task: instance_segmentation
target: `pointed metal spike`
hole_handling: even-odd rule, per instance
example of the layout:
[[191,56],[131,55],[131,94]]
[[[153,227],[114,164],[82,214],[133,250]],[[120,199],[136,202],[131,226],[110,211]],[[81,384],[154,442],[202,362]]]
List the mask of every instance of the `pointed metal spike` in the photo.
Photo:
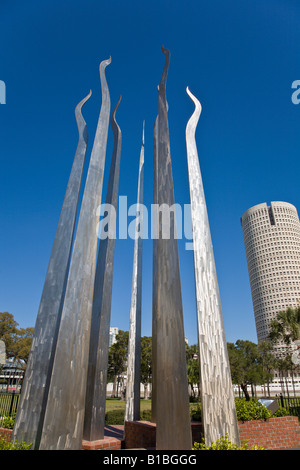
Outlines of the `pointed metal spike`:
[[47,271],[36,322],[26,373],[23,381],[22,390],[12,437],[13,441],[31,443],[34,448],[38,446],[46,405],[55,349],[69,266],[80,190],[88,140],[87,126],[81,112],[83,106],[91,96],[91,92],[75,107],[75,115],[78,127],[79,139],[65,195],[57,228]]

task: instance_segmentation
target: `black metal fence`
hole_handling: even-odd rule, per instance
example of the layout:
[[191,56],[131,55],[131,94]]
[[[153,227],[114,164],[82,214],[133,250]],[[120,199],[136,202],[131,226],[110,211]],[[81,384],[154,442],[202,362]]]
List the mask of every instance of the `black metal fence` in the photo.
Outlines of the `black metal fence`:
[[20,392],[13,391],[11,392],[4,392],[0,391],[0,424],[1,426],[1,422],[5,417],[9,416],[13,416],[16,413],[19,401],[20,396]]
[[[19,391],[6,392],[8,391],[0,391],[0,427],[2,421],[4,417],[12,416],[16,413],[18,406],[20,395]],[[275,397],[268,397],[272,399],[276,399],[280,407],[287,409],[290,415],[296,416],[300,419],[300,397],[289,397],[280,395]]]
[[300,420],[300,397],[289,397],[281,395],[277,397],[276,397],[278,404],[283,408],[287,409],[289,413],[290,414],[294,416],[298,416]]

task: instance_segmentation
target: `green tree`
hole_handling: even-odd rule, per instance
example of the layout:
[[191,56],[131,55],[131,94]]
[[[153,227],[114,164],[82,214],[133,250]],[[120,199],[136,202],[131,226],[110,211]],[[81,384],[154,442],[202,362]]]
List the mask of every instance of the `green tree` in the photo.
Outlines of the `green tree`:
[[124,382],[123,381],[122,375],[126,368],[128,352],[128,344],[129,332],[127,331],[120,330],[116,338],[116,342],[109,348],[108,369],[108,381],[113,381],[114,384],[113,389],[113,396],[118,397],[118,392],[119,384]]
[[273,354],[272,351],[272,344],[268,341],[262,341],[258,343],[258,350],[260,354],[265,380],[264,385],[267,384],[267,393],[270,397],[270,393],[269,384],[273,377],[273,375],[272,371],[275,369],[276,365],[276,359]]
[[229,359],[231,373],[232,381],[235,384],[239,384],[243,383],[244,379],[243,361],[239,350],[235,345],[234,343],[227,343],[227,347]]
[[257,345],[256,344],[246,340],[239,340],[234,344],[228,342],[228,351],[231,370],[232,378],[232,382],[239,384],[245,395],[247,402],[251,399],[247,387],[249,384],[252,388],[252,395],[253,393],[253,386],[259,384],[264,384],[266,377],[262,365],[262,359]]
[[30,327],[26,328],[22,328],[18,330],[18,335],[13,348],[14,358],[18,363],[23,363],[27,364],[29,356],[32,340],[34,332],[34,328],[33,327]]
[[143,383],[145,392],[145,397],[147,400],[148,396],[148,385],[151,381],[152,373],[152,338],[150,337],[142,337],[141,340],[141,383]]
[[199,350],[198,345],[193,345],[189,346],[186,342],[186,348],[187,368],[188,382],[191,388],[193,398],[196,398],[196,392],[194,387],[197,383],[198,389],[199,392],[200,388],[200,384],[199,361]]
[[280,311],[275,319],[270,322],[270,328],[269,339],[274,343],[282,340],[288,347],[293,341],[300,340],[300,306],[295,308],[288,308],[284,311]]
[[296,397],[295,382],[295,372],[296,374],[296,378],[299,372],[299,366],[298,364],[294,364],[292,360],[292,354],[290,354],[290,353],[286,355],[285,360],[286,371],[289,372],[290,372],[290,376],[292,381],[293,391],[294,396]]
[[13,315],[7,312],[0,312],[0,339],[4,341],[6,349],[7,358],[13,358],[15,355],[15,343],[17,339],[18,333],[18,323],[14,319]]
[[286,386],[287,394],[289,395],[287,381],[288,373],[290,372],[294,388],[294,372],[299,368],[291,361],[291,354],[292,350],[289,348],[294,341],[300,340],[300,306],[294,308],[289,307],[285,311],[281,311],[277,314],[276,318],[270,322],[270,329],[269,338],[274,346],[277,342],[282,342],[288,347],[285,356],[277,359],[277,367],[281,380],[282,387],[284,393],[284,382]]
[[[20,369],[25,370],[29,355],[33,336],[34,328],[23,328],[19,329],[18,324],[14,319],[13,315],[7,312],[0,312],[0,339],[5,342],[6,356],[9,359],[13,359],[13,365]],[[19,379],[20,381],[20,374],[18,374]],[[1,368],[4,367],[2,364]]]
[[[108,381],[112,381],[114,383],[113,390],[113,396],[118,396],[118,385],[123,383],[123,373],[126,373],[127,368],[128,348],[129,332],[120,330],[118,335],[116,337],[116,342],[110,347],[109,351],[108,374]],[[152,337],[141,337],[141,381],[144,385],[146,396],[147,396],[148,385],[151,381],[152,373]]]
[[7,312],[0,313],[0,338],[5,342],[6,352],[7,358],[13,358],[19,367],[24,367],[27,363],[34,331],[33,327],[19,329],[18,324],[14,319],[13,315]]

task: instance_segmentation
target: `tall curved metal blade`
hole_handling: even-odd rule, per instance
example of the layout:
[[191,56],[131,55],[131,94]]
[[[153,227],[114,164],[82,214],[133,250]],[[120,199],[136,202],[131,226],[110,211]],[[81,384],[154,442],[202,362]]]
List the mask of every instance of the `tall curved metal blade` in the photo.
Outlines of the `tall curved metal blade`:
[[144,124],[143,126],[142,145],[140,155],[138,183],[137,202],[137,212],[134,251],[133,265],[132,286],[131,298],[130,319],[128,349],[127,374],[125,414],[125,421],[135,421],[140,419],[140,395],[141,341],[141,319],[142,297],[142,248],[143,226],[143,208],[144,176]]
[[[177,237],[174,211],[170,211],[170,238],[163,238],[163,223],[159,222],[159,237],[157,241],[157,257],[158,295],[156,334],[157,359],[156,372],[159,383],[159,398],[156,403],[156,446],[157,450],[191,449],[192,446],[186,359],[180,276]],[[174,193],[170,149],[166,94],[166,82],[170,56],[170,52],[163,48],[162,50],[166,57],[165,64],[159,88],[158,137],[158,205],[164,204],[171,209],[174,204]]]
[[197,309],[199,350],[202,408],[202,416],[206,445],[211,445],[211,443],[228,433],[231,442],[239,444],[239,433],[236,416],[232,382],[228,357],[219,291],[212,243],[204,191],[195,138],[195,132],[202,108],[200,103],[187,87],[187,93],[195,105],[195,109],[186,126],[186,143],[191,206],[196,293]]
[[38,445],[40,431],[43,421],[56,343],[61,314],[70,259],[81,184],[88,140],[87,126],[81,112],[83,106],[91,95],[91,91],[75,108],[75,115],[78,127],[79,139],[63,203],[54,241],[44,285],[39,308],[28,362],[13,432],[13,441],[32,443],[34,447]]
[[[118,201],[118,193],[121,149],[122,137],[121,131],[116,121],[115,116],[121,100],[121,96],[111,116],[111,124],[114,136],[114,145],[107,191],[106,202],[108,209],[107,225],[109,230],[108,237],[101,236],[96,269],[93,303],[92,318],[87,385],[87,389],[83,438],[88,441],[104,439],[105,413],[109,343],[109,333],[111,313],[111,306],[113,275],[114,254],[116,231],[116,217]],[[104,226],[102,230],[104,234]]]
[[102,93],[102,104],[88,170],[71,261],[55,354],[44,421],[41,438],[40,449],[81,449],[85,406],[86,385],[92,306],[97,249],[97,226],[98,222],[97,209],[101,205],[102,188],[110,110],[110,98],[105,73],[106,66],[110,64],[111,58],[100,63],[100,74]]
[[158,218],[158,212],[157,208],[158,202],[158,164],[157,160],[158,156],[158,151],[157,147],[158,143],[158,115],[155,120],[153,134],[153,150],[154,148],[153,157],[153,206],[152,223],[153,231],[152,235],[153,243],[153,261],[152,284],[152,382],[151,405],[151,418],[152,422],[156,422],[156,405],[158,389],[156,369],[157,359],[156,355],[157,349],[156,340],[157,342],[157,325],[156,327],[157,319],[157,302],[158,284],[157,261]]

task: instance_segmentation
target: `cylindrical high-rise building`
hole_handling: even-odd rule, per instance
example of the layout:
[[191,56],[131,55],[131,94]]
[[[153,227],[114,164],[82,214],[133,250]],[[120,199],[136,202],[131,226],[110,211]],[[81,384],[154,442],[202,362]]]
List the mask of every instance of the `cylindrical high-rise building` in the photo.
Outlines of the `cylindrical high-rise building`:
[[[265,202],[249,209],[242,215],[241,220],[245,245],[253,304],[258,341],[266,340],[269,333],[269,324],[271,320],[276,318],[278,312],[299,305],[300,299],[300,224],[297,209],[291,204],[284,202],[271,202],[270,207]],[[284,352],[284,345],[278,345],[275,352],[279,355]]]

